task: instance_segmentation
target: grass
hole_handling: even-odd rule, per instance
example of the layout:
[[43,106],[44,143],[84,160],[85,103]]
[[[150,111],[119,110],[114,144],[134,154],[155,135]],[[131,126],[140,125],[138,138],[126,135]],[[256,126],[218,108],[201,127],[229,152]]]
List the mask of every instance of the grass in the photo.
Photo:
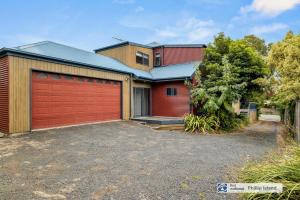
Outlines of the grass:
[[196,181],[201,179],[201,177],[199,176],[192,176],[192,180]]
[[281,183],[284,185],[283,193],[278,194],[272,193],[263,193],[265,194],[252,193],[244,194],[241,198],[250,200],[281,199],[300,200],[300,147],[294,144],[292,144],[285,147],[285,149],[280,152],[270,154],[269,156],[265,161],[257,163],[250,163],[243,168],[239,178],[239,182],[254,183],[260,182]]
[[189,189],[189,185],[187,183],[183,182],[180,184],[180,187],[183,189]]

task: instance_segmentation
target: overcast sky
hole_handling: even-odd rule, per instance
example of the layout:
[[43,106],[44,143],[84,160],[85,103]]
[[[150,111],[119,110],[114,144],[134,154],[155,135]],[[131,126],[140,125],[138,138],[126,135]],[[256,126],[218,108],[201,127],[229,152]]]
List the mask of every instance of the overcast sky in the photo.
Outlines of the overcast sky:
[[145,44],[155,41],[162,43],[209,43],[217,32],[224,32],[233,38],[240,38],[247,34],[255,34],[270,42],[281,40],[287,31],[291,30],[296,33],[300,33],[300,0],[248,0],[242,1],[236,0],[114,0],[26,0],[11,0],[1,2],[0,47],[11,47],[47,40],[53,41],[88,50],[118,42],[111,37],[117,37],[122,39]]

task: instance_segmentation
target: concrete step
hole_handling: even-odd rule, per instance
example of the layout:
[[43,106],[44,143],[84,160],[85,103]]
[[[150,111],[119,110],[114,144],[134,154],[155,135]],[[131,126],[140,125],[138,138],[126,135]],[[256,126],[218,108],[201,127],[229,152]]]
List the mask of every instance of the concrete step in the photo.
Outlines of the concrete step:
[[156,127],[153,127],[154,130],[184,130],[185,126],[184,128],[184,124],[169,124],[167,125],[160,125]]

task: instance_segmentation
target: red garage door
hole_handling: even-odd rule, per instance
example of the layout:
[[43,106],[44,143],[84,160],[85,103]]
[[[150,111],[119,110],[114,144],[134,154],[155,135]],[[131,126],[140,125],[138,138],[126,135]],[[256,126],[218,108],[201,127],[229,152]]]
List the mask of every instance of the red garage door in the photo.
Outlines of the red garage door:
[[116,81],[111,81],[92,78],[88,78],[41,72],[33,72],[32,77],[32,129],[46,128],[95,122],[113,120],[121,119],[121,83]]

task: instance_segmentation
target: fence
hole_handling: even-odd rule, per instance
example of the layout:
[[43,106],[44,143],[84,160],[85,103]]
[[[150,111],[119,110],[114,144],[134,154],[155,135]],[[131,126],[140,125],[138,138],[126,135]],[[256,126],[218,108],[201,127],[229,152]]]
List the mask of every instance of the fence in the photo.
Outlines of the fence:
[[300,101],[298,101],[296,102],[295,113],[295,128],[296,138],[295,138],[298,143],[300,143]]
[[[300,145],[300,101],[297,101],[295,104],[295,110],[290,110],[290,108],[286,108],[284,112],[284,118],[283,120],[285,125],[295,133],[295,139]],[[295,115],[292,117],[291,118],[291,113]]]

